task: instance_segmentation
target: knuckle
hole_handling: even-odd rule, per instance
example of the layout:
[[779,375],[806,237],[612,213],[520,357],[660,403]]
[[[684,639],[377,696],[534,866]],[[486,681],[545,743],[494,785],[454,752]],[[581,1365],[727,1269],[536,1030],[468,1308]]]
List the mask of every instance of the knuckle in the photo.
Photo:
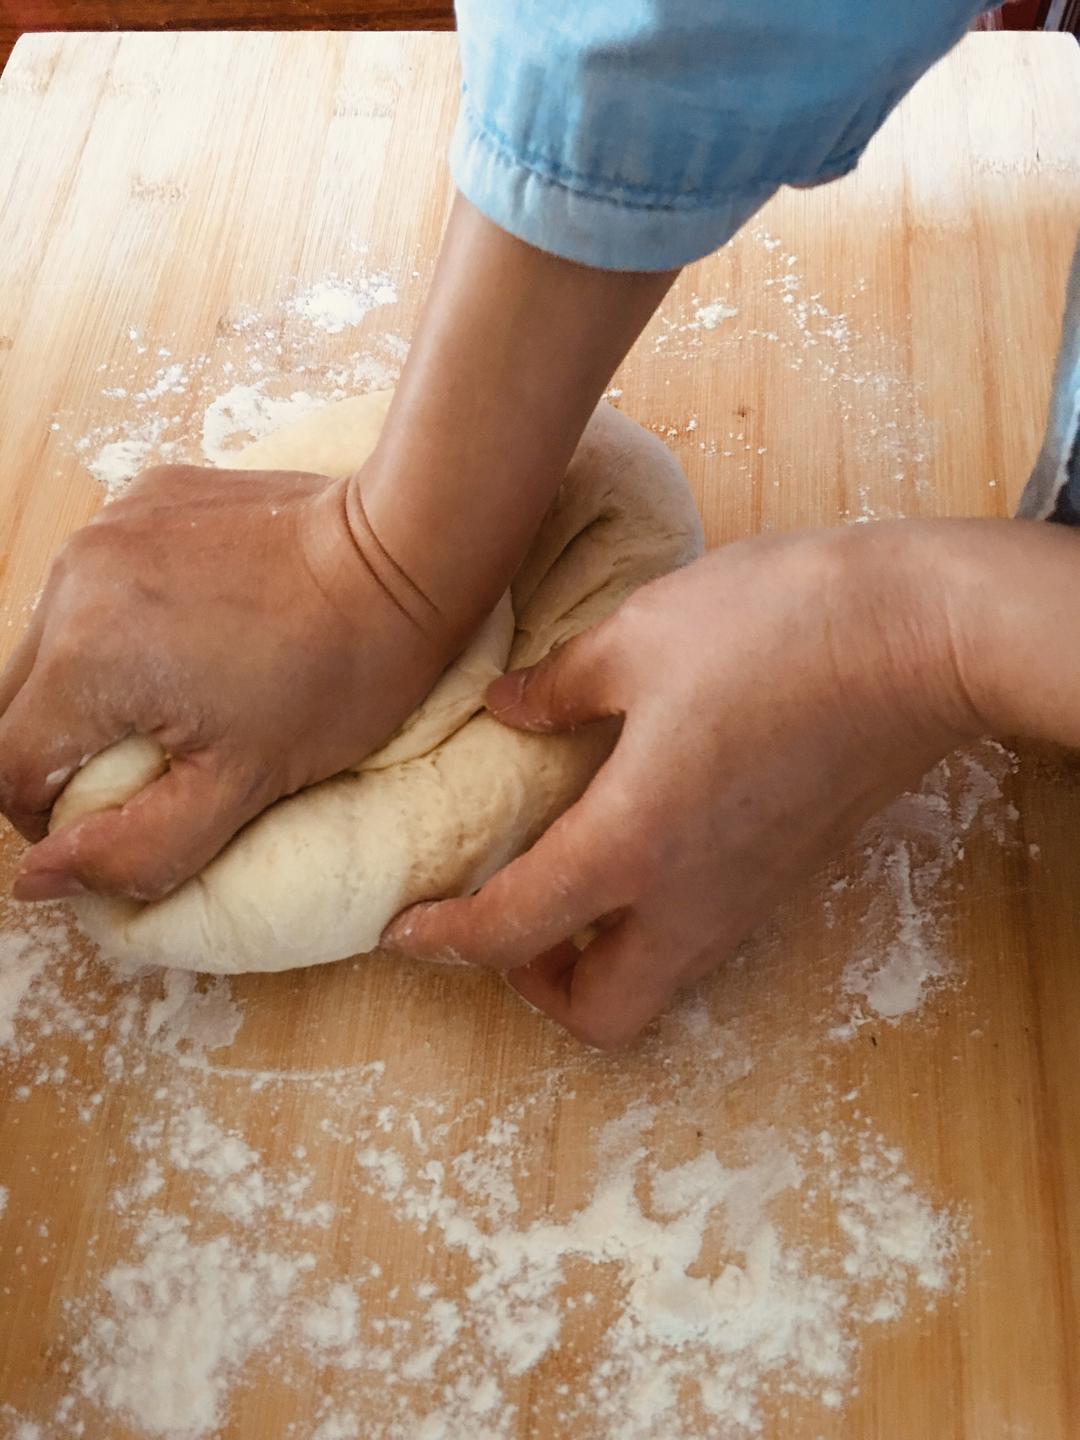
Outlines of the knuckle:
[[[50,610],[39,645],[31,685],[32,707],[40,727],[48,724],[62,706],[70,721],[85,720],[87,713],[98,710],[104,697],[123,693],[117,682],[132,675],[131,657],[135,643],[150,644],[148,615],[132,615],[139,591],[129,577],[117,573],[112,584],[102,584],[94,572],[74,577],[57,595],[57,602]],[[77,709],[72,703],[78,695]]]
[[136,478],[136,482],[145,486],[172,482],[182,478],[188,467],[176,465],[162,464],[150,465],[142,470]]
[[632,642],[633,633],[647,620],[651,610],[646,589],[642,587],[634,590],[623,599],[604,623],[605,641],[608,645],[625,652]]
[[656,637],[656,621],[657,609],[650,592],[651,587],[647,585],[634,591],[624,599],[603,624],[603,646],[611,664],[633,670],[639,663],[642,651],[650,647]]
[[67,539],[53,560],[50,569],[47,599],[49,616],[58,609],[67,612],[80,606],[86,596],[98,588],[98,578],[114,550],[115,530],[94,523],[77,531]]
[[47,776],[23,756],[12,753],[12,746],[7,743],[5,758],[0,767],[0,810],[23,836],[36,838],[47,823],[46,817],[50,801]]
[[13,827],[22,838],[33,844],[45,838],[48,832],[48,824],[44,815],[37,813],[21,812],[17,810],[9,810],[5,805],[0,808]]
[[69,612],[57,618],[46,630],[40,645],[35,679],[39,681],[42,692],[47,696],[69,668],[78,658],[80,651],[78,636],[78,618]]
[[190,465],[158,464],[143,470],[129,486],[123,496],[106,511],[105,515],[112,513],[136,523],[142,523],[146,513],[162,506],[170,506],[197,501],[214,481],[220,481],[220,472],[211,472],[207,468]]
[[156,464],[143,469],[129,487],[124,498],[129,500],[135,493],[145,496],[147,492],[159,488],[164,489],[182,486],[190,482],[193,477],[203,473],[196,467],[185,465]]
[[55,582],[62,582],[78,569],[81,562],[81,556],[86,552],[87,544],[84,538],[86,529],[75,532],[64,541],[54,556],[50,564],[49,579]]

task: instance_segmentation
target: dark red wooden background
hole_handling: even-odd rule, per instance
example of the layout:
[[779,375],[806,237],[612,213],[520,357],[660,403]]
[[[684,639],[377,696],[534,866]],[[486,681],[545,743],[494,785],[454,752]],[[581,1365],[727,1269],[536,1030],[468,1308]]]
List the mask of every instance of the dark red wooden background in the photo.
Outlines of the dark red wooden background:
[[453,28],[453,0],[336,0],[228,0],[122,0],[0,0],[0,70],[20,33],[37,30],[162,29],[389,29],[444,30]]

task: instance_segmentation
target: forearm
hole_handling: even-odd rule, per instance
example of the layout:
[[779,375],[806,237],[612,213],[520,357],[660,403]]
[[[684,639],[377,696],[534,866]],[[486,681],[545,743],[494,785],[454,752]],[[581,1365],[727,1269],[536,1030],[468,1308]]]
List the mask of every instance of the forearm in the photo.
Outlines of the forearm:
[[671,285],[675,273],[623,273],[588,269],[543,253],[505,234],[460,198],[455,203],[432,284],[404,371],[376,452],[357,478],[366,517],[380,544],[455,631],[468,627],[493,604],[512,577],[562,476],[591,413],[615,369]]
[[937,744],[958,744],[984,734],[1010,734],[1080,747],[1080,648],[1075,621],[1080,574],[1080,533],[1055,525],[1016,520],[952,519],[932,521],[897,521],[839,531],[845,606],[871,622],[854,628],[864,640],[853,654],[846,627],[840,630],[838,669],[842,682],[866,686],[879,680],[890,712],[901,712],[909,729],[924,728]]
[[[803,549],[815,567],[807,583],[819,595],[814,611],[828,634],[828,683],[867,727],[868,744],[879,726],[898,724],[914,746],[934,755],[987,734],[1007,734],[1080,747],[1080,647],[1075,620],[1080,577],[1080,532],[1038,522],[986,519],[892,521],[805,534]],[[750,582],[747,604],[755,603]]]

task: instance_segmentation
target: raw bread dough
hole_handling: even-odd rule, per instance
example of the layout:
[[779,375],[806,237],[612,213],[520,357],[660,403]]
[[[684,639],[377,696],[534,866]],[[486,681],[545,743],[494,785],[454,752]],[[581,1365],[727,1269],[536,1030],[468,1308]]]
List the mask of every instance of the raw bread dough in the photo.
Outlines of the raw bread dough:
[[[580,795],[609,750],[604,726],[562,735],[532,735],[505,728],[481,709],[485,685],[505,669],[527,665],[612,611],[634,588],[695,558],[703,550],[700,522],[682,471],[665,446],[609,406],[595,412],[540,530],[507,596],[425,701],[385,746],[348,771],[278,802],[248,825],[201,873],[155,904],[86,897],[75,906],[81,924],[110,956],[213,972],[269,971],[311,965],[372,951],[389,919],[414,901],[467,893],[528,846]],[[239,469],[300,469],[339,477],[356,469],[371,452],[390,400],[389,392],[345,400],[244,449],[233,463]],[[74,776],[53,807],[53,830],[95,810],[123,804],[164,771],[168,761],[155,740],[132,736],[94,757]]]

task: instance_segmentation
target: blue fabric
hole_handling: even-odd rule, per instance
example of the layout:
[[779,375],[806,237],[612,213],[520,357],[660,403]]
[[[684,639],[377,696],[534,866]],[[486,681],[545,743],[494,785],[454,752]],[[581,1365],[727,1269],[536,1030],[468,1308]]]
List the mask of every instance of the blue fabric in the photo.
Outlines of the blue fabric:
[[455,182],[467,199],[501,227],[544,250],[602,269],[667,269],[686,263],[722,245],[780,186],[821,184],[850,170],[885,117],[925,70],[960,38],[986,0],[572,0],[457,0],[463,84],[462,105],[450,155]]

